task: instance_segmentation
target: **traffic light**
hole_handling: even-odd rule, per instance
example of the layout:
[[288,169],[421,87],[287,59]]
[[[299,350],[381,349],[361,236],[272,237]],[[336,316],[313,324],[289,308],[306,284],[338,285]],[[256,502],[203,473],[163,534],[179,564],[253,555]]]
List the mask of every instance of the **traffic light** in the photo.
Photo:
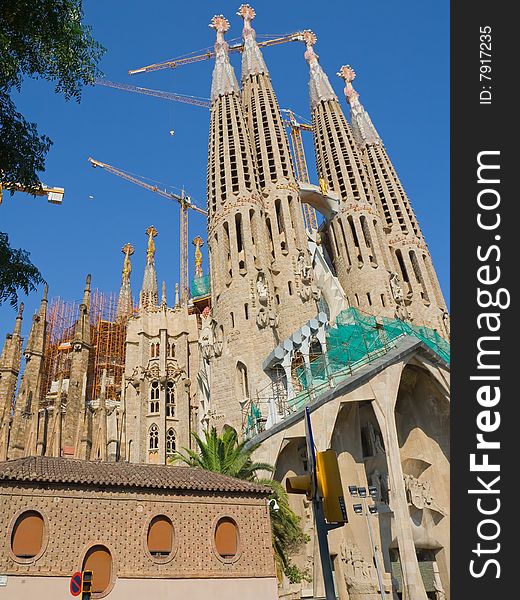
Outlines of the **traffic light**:
[[92,590],[92,580],[93,572],[89,570],[84,570],[82,573],[82,586],[81,590],[82,594],[81,596],[81,600],[91,600]]
[[305,473],[304,475],[298,476],[287,477],[286,482],[286,489],[288,493],[296,493],[301,494],[305,493],[308,499],[312,499],[314,493],[311,475],[310,473]]
[[323,501],[323,509],[325,518],[328,523],[344,523],[348,522],[347,514],[336,452],[331,449],[321,452],[317,452],[316,457],[316,475],[319,488]]

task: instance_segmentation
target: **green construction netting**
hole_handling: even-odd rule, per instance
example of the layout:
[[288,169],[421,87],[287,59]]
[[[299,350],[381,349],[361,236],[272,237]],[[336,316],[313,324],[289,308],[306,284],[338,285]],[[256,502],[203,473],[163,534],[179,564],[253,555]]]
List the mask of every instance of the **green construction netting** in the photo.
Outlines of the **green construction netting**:
[[339,380],[348,375],[358,368],[385,354],[391,348],[395,346],[395,340],[404,335],[413,335],[423,342],[448,363],[450,362],[450,344],[440,336],[437,331],[426,327],[415,326],[399,319],[379,318],[363,313],[354,308],[350,308],[341,312],[336,319],[336,326],[329,329],[327,333],[327,351],[325,355],[318,355],[310,364],[310,374],[303,364],[296,369],[297,378],[295,403],[297,404],[304,399],[308,390],[318,391],[321,385],[328,385],[331,378]]
[[191,289],[191,297],[194,298],[206,296],[210,295],[210,282],[209,275],[204,275],[206,276],[198,277],[192,280]]

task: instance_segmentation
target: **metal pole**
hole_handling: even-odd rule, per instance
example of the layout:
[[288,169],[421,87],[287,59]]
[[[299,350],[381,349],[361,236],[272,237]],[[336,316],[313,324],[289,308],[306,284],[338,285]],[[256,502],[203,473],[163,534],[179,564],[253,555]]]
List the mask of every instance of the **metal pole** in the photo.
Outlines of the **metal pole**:
[[310,471],[313,482],[314,493],[312,502],[316,529],[318,540],[320,556],[324,582],[326,600],[336,600],[333,575],[328,542],[328,527],[324,517],[322,500],[319,496],[318,491],[316,475],[316,462],[314,450],[314,443],[311,424],[309,406],[305,408],[306,422],[306,433],[307,449]]
[[380,593],[382,600],[386,598],[383,586],[381,573],[379,561],[373,538],[371,526],[369,518],[369,513],[366,502],[366,498],[362,498],[364,509],[366,519],[368,528],[370,541],[374,559],[378,578]]

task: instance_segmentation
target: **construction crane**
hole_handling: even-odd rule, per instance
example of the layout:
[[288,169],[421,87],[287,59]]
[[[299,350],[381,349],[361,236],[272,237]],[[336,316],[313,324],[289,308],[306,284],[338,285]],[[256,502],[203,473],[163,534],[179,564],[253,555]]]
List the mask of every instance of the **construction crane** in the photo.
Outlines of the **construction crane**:
[[[312,125],[299,122],[296,118],[294,112],[288,109],[280,109],[289,116],[283,119],[284,125],[290,128],[291,136],[291,146],[297,181],[310,183],[301,131],[313,131]],[[194,105],[210,109],[211,103],[209,99],[197,97],[180,95],[175,93],[133,86],[127,84],[114,82],[102,79],[96,79],[95,84],[140,94],[155,96],[172,101],[176,101]],[[305,224],[308,229],[313,230],[318,228],[317,218],[315,209],[307,203],[302,204]]]
[[[300,123],[296,118],[295,114],[289,109],[280,109],[289,117],[284,120],[284,124],[290,127],[290,134],[293,158],[297,181],[306,183],[310,183],[310,179],[304,149],[302,135],[302,131],[308,131],[313,132],[313,128],[311,124]],[[317,215],[314,207],[306,203],[302,203],[305,225],[310,231],[318,229]]]
[[[209,49],[205,52],[197,55],[190,55],[170,60],[145,66],[137,69],[127,71],[131,75],[159,70],[168,68],[173,69],[184,65],[202,61],[209,59],[215,56],[214,49]],[[293,33],[258,42],[259,47],[266,47],[294,41],[304,41],[303,32],[298,31]],[[242,52],[244,48],[244,43],[229,45],[229,52]]]
[[208,213],[204,210],[195,205],[182,189],[181,195],[159,188],[158,186],[147,183],[138,178],[112,166],[89,157],[88,160],[94,167],[100,167],[111,173],[158,194],[171,200],[172,199],[179,203],[180,207],[180,280],[181,302],[182,306],[187,306],[189,298],[189,261],[188,250],[189,246],[188,235],[188,210],[190,209],[207,217]]
[[47,196],[48,202],[55,204],[62,204],[65,188],[48,186],[42,183],[39,188],[30,189],[18,183],[0,183],[0,205],[2,202],[2,196],[3,190],[21,192],[25,192],[35,196]]
[[94,81],[96,85],[108,87],[136,93],[144,94],[161,98],[193,105],[205,108],[210,108],[211,104],[208,99],[192,96],[182,95],[171,92],[156,90],[134,86],[123,83],[114,82],[103,79],[95,79]]

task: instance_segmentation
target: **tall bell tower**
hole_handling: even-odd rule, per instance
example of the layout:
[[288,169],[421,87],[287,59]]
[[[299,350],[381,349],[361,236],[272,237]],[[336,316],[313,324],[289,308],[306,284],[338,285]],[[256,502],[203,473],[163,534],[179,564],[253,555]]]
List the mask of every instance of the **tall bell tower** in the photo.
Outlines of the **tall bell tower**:
[[250,22],[255,18],[255,10],[249,4],[241,4],[237,14],[244,19],[243,33],[244,49],[242,55],[242,102],[251,141],[259,188],[265,203],[266,215],[265,221],[270,253],[269,259],[273,278],[275,300],[279,319],[278,329],[281,337],[286,338],[317,313],[316,298],[312,283],[309,254],[307,246],[307,239],[299,196],[299,191],[293,171],[289,147],[277,99],[266,64],[256,40],[256,34]]
[[394,316],[395,305],[390,286],[390,270],[391,260],[378,211],[372,194],[369,180],[361,154],[331,85],[320,64],[314,49],[316,37],[310,30],[303,33],[306,46],[305,58],[309,66],[310,74],[309,88],[318,174],[323,183],[339,195],[340,199],[339,211],[330,222],[328,232],[336,271],[351,306],[358,308],[370,313]]
[[345,95],[351,111],[352,132],[366,164],[372,189],[380,211],[385,233],[385,237],[390,248],[393,261],[393,288],[395,293],[403,296],[402,316],[411,320],[417,325],[424,325],[438,330],[440,334],[449,337],[449,317],[444,299],[428,248],[409,200],[382,141],[352,84],[356,74],[351,66],[342,66],[338,74],[345,82]]
[[251,146],[246,117],[243,110],[239,86],[228,56],[228,45],[223,37],[229,28],[229,22],[222,16],[213,16],[210,26],[216,31],[215,58],[211,90],[211,106],[207,184],[208,206],[208,237],[212,298],[211,324],[207,324],[213,331],[211,348],[204,351],[210,354],[212,378],[211,400],[212,414],[226,416],[212,424],[219,426],[227,423],[240,430],[243,408],[249,399],[268,384],[269,380],[262,369],[262,357],[266,357],[277,344],[279,339],[277,330],[279,319],[273,270],[273,252],[268,239],[266,223],[271,217],[257,180],[254,155]]

